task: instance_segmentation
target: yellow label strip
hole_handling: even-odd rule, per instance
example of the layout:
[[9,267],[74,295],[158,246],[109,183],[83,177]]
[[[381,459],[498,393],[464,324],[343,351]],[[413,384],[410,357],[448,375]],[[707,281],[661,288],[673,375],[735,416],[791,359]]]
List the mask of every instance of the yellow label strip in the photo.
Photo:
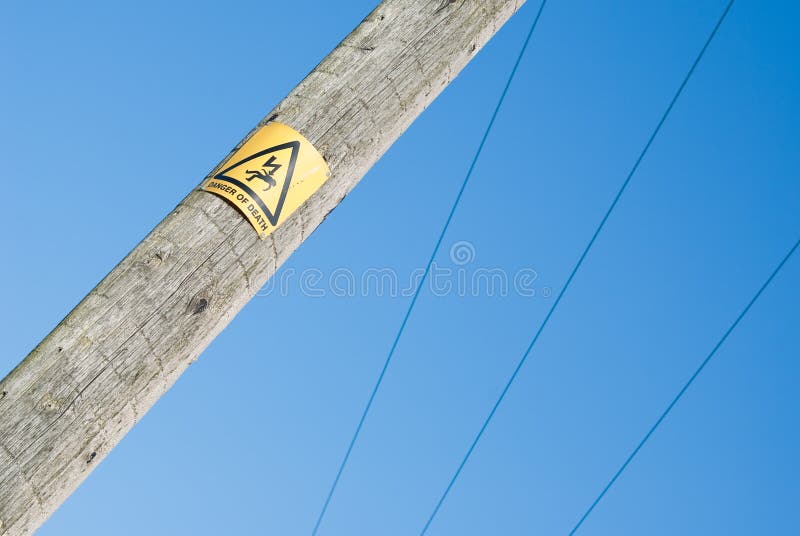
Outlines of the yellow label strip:
[[308,140],[289,126],[275,122],[271,122],[261,128],[238,150],[224,163],[220,171],[203,183],[202,189],[220,196],[232,203],[249,221],[261,239],[265,239],[315,192],[319,189],[330,176],[330,171],[324,159]]

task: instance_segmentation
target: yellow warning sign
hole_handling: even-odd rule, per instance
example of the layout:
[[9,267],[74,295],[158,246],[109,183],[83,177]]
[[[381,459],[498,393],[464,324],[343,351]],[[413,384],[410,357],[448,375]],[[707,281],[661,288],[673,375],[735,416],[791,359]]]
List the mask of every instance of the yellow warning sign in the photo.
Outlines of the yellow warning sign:
[[261,128],[223,164],[220,171],[203,183],[202,188],[228,200],[243,213],[262,239],[267,237],[311,196],[330,176],[329,168],[323,158],[307,139],[289,126],[274,121]]

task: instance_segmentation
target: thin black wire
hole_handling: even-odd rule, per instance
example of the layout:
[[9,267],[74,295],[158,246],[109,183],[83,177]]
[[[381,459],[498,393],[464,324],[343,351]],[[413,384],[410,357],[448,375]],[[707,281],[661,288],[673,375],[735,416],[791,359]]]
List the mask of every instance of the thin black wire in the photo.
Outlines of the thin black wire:
[[592,503],[568,535],[573,536],[624,471],[692,384],[760,296],[800,245],[800,240],[798,240],[759,289],[699,366],[638,444],[601,492]]
[[543,0],[533,21],[496,106],[456,197],[427,264],[423,275],[417,287],[393,342],[382,369],[372,390],[336,475],[313,529],[312,536],[316,535],[344,469],[347,463],[375,397],[384,377],[409,318],[430,271],[433,262],[456,210],[493,126],[536,27],[547,0]]
[[657,125],[599,224],[589,242],[583,251],[565,283],[503,389],[444,491],[420,533],[424,536],[427,531],[482,436],[514,381],[562,298],[585,259],[587,255],[646,154],[707,49],[734,2],[730,0],[691,67],[687,73]]

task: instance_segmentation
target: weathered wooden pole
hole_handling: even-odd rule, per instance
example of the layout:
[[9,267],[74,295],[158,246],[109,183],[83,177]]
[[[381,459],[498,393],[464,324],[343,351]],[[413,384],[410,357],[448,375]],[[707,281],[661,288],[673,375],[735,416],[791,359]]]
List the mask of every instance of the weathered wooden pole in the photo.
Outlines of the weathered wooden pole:
[[[233,204],[198,186],[70,312],[65,319],[0,383],[0,536],[30,534],[61,504],[291,254],[356,185],[363,175],[525,0],[385,0],[273,110],[205,180],[204,185],[230,168],[240,148],[274,121],[299,131],[327,162],[331,175],[289,216],[262,238]],[[261,175],[266,181],[271,169],[264,168]]]

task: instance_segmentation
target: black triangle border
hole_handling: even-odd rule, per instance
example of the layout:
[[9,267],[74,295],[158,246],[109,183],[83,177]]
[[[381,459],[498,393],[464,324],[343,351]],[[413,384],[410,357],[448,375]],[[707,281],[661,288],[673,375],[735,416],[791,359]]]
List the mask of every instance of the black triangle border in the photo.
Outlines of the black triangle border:
[[[214,176],[214,180],[223,180],[239,187],[250,195],[253,200],[256,201],[272,226],[277,226],[280,215],[287,196],[288,190],[293,176],[294,170],[300,147],[300,142],[295,140],[265,149],[247,157],[235,163],[221,171]],[[262,199],[248,185],[237,179],[227,176],[226,173],[235,168],[251,160],[261,157],[270,153],[279,151],[290,147],[292,150],[286,176],[274,214],[268,209]]]

